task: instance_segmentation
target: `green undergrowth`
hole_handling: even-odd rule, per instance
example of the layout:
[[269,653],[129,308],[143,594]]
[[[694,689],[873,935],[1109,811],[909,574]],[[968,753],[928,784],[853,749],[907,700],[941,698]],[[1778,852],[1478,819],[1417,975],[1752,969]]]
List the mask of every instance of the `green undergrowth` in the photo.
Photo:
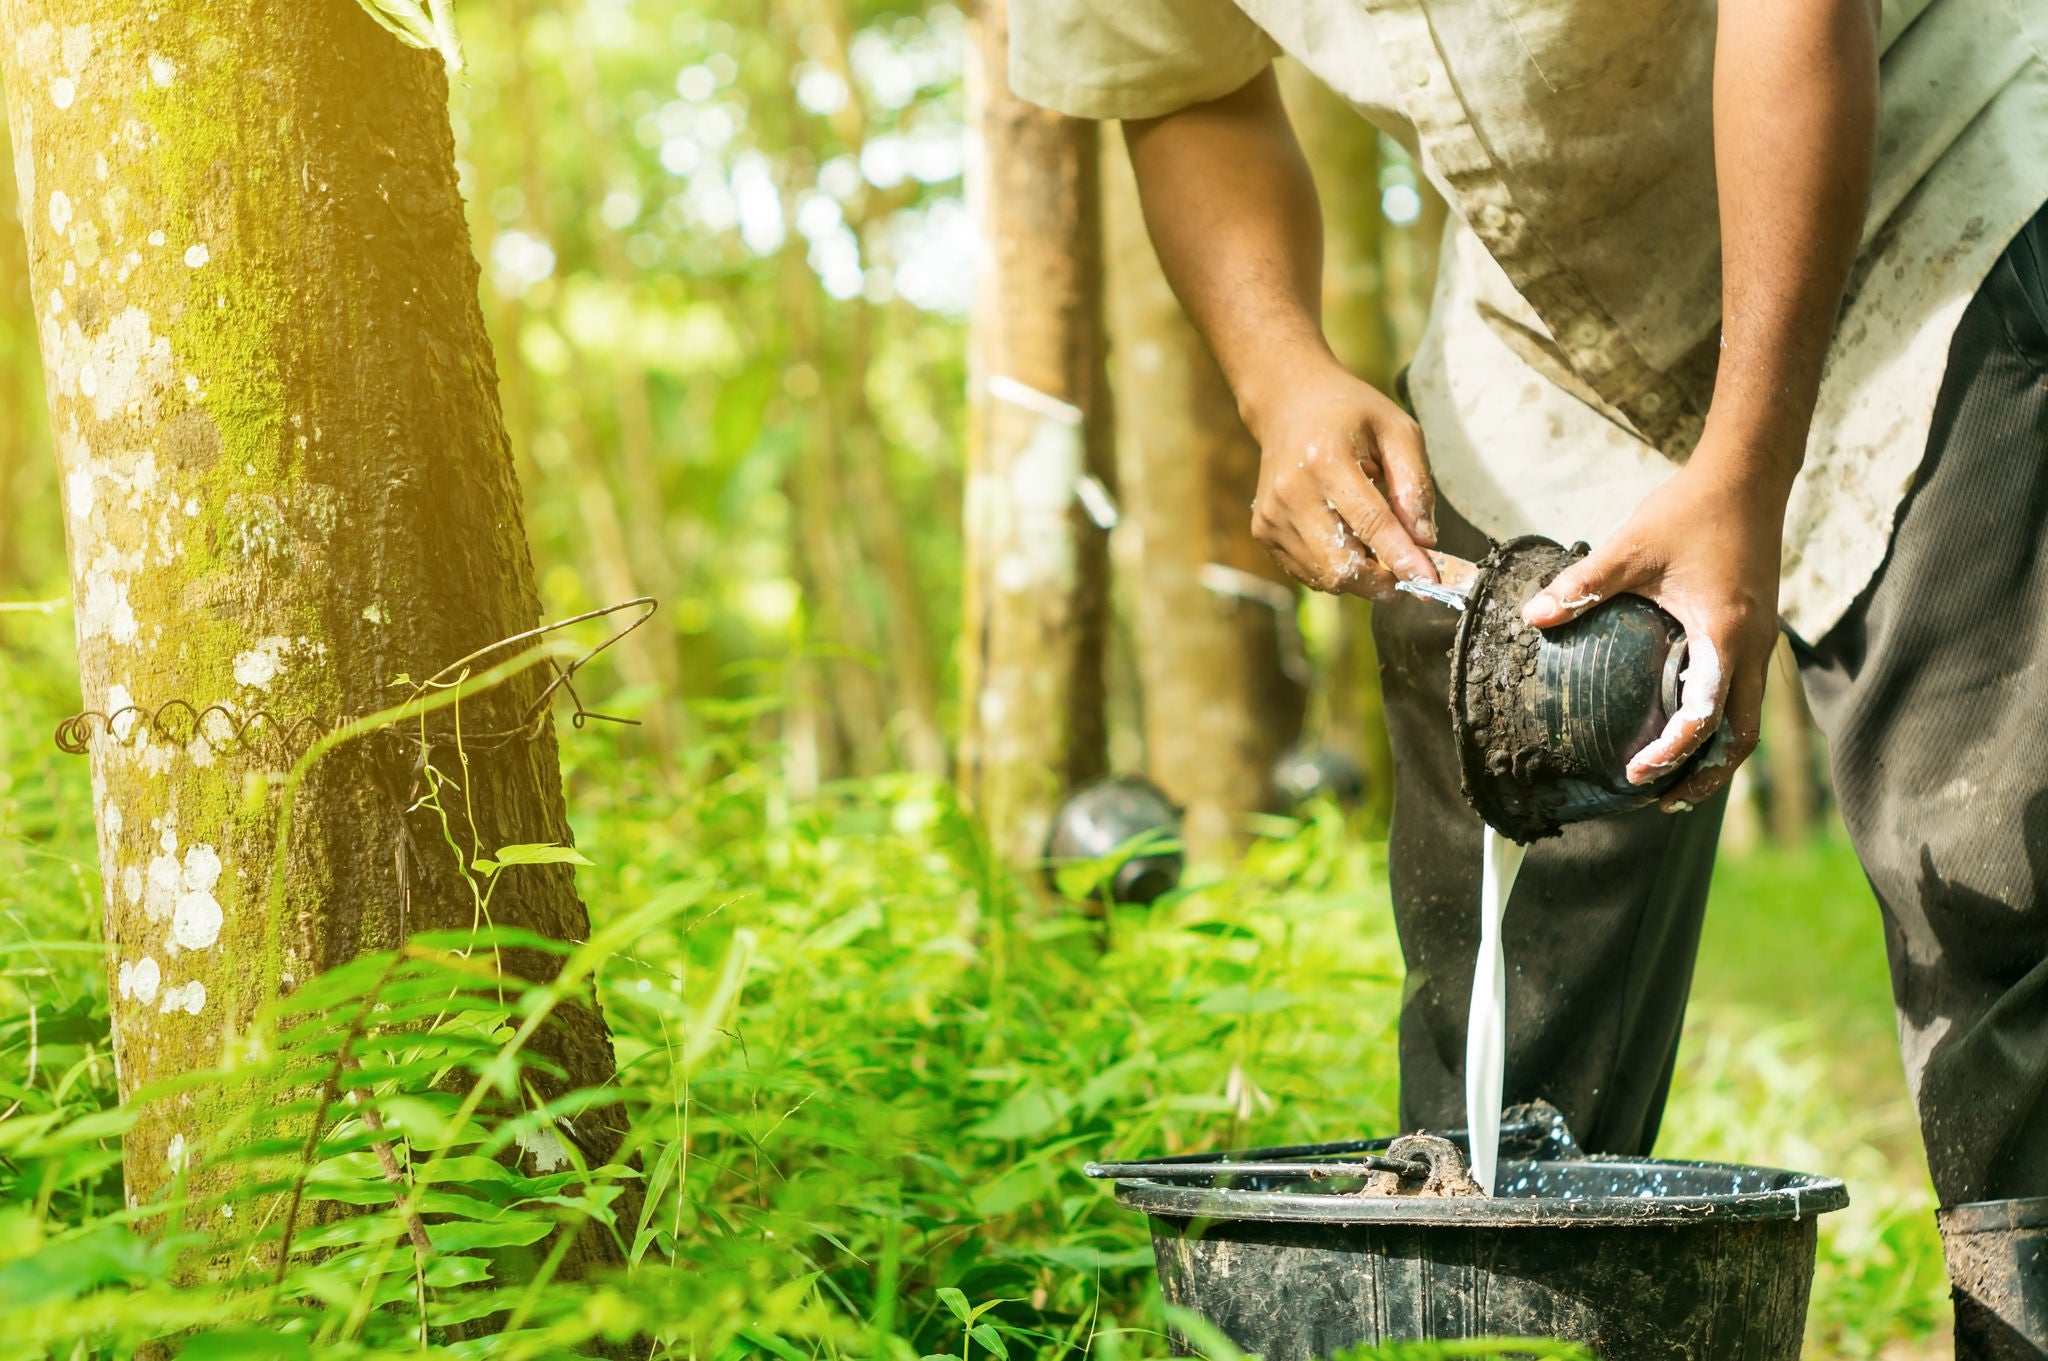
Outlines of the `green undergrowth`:
[[[12,707],[0,730],[0,1356],[126,1357],[154,1338],[186,1358],[600,1355],[727,1358],[1133,1358],[1165,1355],[1170,1324],[1217,1358],[1228,1352],[1159,1301],[1144,1226],[1080,1173],[1089,1158],[1391,1132],[1400,972],[1379,855],[1331,810],[1276,823],[1229,876],[1210,875],[1151,907],[1091,919],[992,864],[976,827],[938,782],[899,775],[828,787],[810,801],[789,798],[776,752],[744,741],[747,711],[703,709],[702,740],[659,787],[592,737],[569,737],[570,784],[595,931],[554,989],[520,987],[494,973],[492,940],[447,936],[351,963],[276,1007],[226,1070],[192,1079],[230,1096],[247,1119],[214,1146],[188,1148],[179,1204],[136,1211],[123,1204],[106,1018],[86,766],[49,749],[46,720],[70,704],[45,625],[0,620]],[[1938,1324],[1927,1206],[1893,1100],[1831,1082],[1825,1035],[1718,984],[1712,941],[1664,1151],[1846,1171],[1858,1203],[1824,1227],[1811,1349],[1861,1356]],[[524,1037],[582,980],[594,981],[619,1045],[618,1087],[549,1101]],[[631,1131],[620,1163],[586,1168],[558,1130],[620,1105]],[[569,1280],[562,1255],[585,1236],[609,1239],[629,1266]],[[567,1162],[530,1178],[505,1167],[511,1146],[560,1148]],[[1811,890],[1777,910],[1808,910]]]

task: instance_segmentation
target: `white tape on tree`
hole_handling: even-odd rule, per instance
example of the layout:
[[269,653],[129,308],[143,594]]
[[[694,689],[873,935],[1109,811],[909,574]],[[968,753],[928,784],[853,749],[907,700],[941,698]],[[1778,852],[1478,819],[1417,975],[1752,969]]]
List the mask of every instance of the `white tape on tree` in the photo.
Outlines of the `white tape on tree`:
[[986,391],[991,399],[1073,426],[1079,426],[1085,421],[1085,414],[1080,407],[1006,375],[993,375],[986,381]]

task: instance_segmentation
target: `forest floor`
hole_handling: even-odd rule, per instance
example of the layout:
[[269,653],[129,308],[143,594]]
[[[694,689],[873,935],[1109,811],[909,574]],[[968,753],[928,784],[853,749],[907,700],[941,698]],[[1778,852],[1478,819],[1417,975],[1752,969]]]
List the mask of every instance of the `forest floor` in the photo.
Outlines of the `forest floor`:
[[[1299,821],[1272,820],[1240,870],[1199,880],[1153,907],[1093,922],[989,864],[977,831],[938,784],[901,776],[830,786],[811,802],[788,797],[777,754],[742,738],[756,707],[704,707],[702,739],[664,776],[587,735],[566,737],[567,775],[594,919],[651,923],[598,972],[652,1193],[641,1221],[622,1228],[641,1265],[605,1291],[566,1281],[519,1296],[526,1355],[559,1355],[563,1339],[631,1326],[668,1339],[653,1355],[736,1357],[1138,1357],[1164,1354],[1144,1227],[1077,1171],[1086,1158],[1391,1132],[1400,969],[1385,896],[1382,853],[1326,808]],[[128,1246],[102,1109],[111,1103],[88,765],[51,749],[50,724],[71,705],[66,618],[0,616],[0,956],[0,1112],[0,1180],[0,1354],[106,1354],[168,1327],[218,1334],[206,1355],[399,1356],[480,1277],[446,1270],[414,1294],[409,1271],[354,1303],[332,1280],[292,1299],[187,1285],[163,1256]],[[1835,1173],[1850,1183],[1852,1207],[1823,1221],[1807,1356],[1936,1356],[1947,1309],[1929,1190],[1895,1052],[1876,910],[1838,831],[1809,846],[1727,860],[1717,876],[1680,1070],[1658,1152]]]

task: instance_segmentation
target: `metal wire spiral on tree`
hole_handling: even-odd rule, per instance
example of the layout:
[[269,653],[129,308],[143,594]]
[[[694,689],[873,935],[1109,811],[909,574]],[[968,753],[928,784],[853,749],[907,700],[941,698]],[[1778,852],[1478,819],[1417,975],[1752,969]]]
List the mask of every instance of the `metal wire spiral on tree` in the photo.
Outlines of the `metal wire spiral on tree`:
[[[96,736],[127,744],[154,737],[181,749],[199,740],[216,752],[238,750],[285,768],[294,765],[320,740],[352,720],[309,715],[282,717],[262,708],[242,709],[224,700],[199,705],[184,698],[171,698],[153,706],[131,703],[108,712],[87,709],[58,721],[53,740],[60,751],[73,755],[87,754]],[[484,748],[532,738],[541,731],[557,690],[568,694],[574,706],[569,722],[579,730],[589,720],[636,726],[638,722],[588,709],[573,684],[574,673],[648,620],[659,606],[654,597],[636,597],[501,639],[446,666],[425,681],[411,685],[410,700],[464,684],[484,658],[583,622],[637,608],[642,612],[565,666],[546,662],[555,675],[528,708],[516,727],[493,732],[461,732],[465,747]],[[424,745],[457,736],[451,729],[407,734],[393,728],[382,731]]]

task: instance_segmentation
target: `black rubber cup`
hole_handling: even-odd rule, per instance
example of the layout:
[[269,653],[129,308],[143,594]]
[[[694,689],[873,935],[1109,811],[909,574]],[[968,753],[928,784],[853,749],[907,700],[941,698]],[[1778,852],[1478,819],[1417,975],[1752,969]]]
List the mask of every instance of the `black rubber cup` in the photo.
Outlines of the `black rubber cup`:
[[1644,807],[1685,777],[1691,763],[1648,785],[1633,785],[1626,777],[1626,762],[1660,733],[1677,707],[1687,652],[1684,630],[1672,616],[1648,599],[1626,594],[1604,602],[1571,623],[1547,630],[1532,629],[1520,618],[1523,604],[1589,549],[1529,535],[1497,545],[1485,556],[1457,631],[1452,658],[1450,704],[1466,799],[1489,825],[1520,844],[1557,834],[1563,824]]

